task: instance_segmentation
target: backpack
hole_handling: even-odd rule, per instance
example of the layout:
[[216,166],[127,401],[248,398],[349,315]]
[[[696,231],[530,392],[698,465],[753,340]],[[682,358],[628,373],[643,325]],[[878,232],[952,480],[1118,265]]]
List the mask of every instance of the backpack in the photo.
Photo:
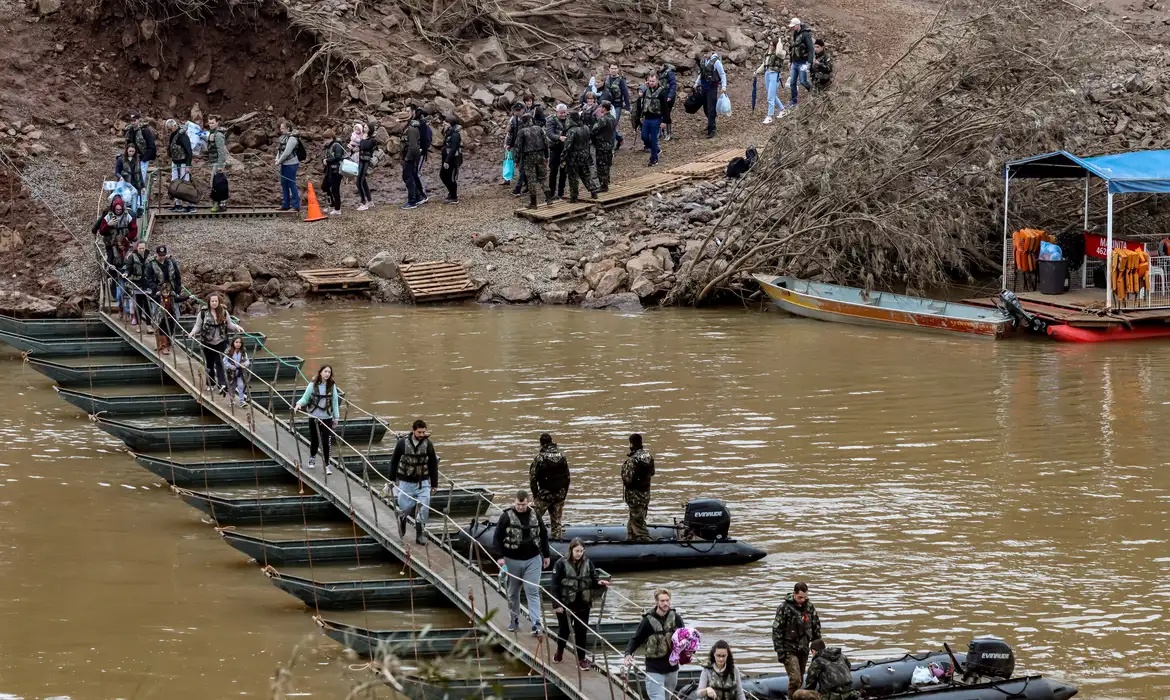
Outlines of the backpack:
[[749,147],[745,153],[745,156],[733,158],[728,164],[726,171],[726,176],[730,178],[737,178],[747,173],[754,165],[758,159],[758,151],[753,147]]
[[299,161],[303,162],[307,160],[307,152],[303,137],[298,134],[294,134],[293,136],[296,140],[295,150],[294,151],[295,155]]

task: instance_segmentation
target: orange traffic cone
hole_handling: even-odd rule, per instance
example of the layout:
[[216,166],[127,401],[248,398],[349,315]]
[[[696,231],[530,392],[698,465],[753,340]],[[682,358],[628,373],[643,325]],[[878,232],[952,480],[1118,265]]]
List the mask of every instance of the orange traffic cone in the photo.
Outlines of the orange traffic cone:
[[307,215],[304,220],[306,222],[314,222],[328,218],[322,211],[318,203],[313,186],[311,181],[307,183],[307,193],[306,197],[307,203]]

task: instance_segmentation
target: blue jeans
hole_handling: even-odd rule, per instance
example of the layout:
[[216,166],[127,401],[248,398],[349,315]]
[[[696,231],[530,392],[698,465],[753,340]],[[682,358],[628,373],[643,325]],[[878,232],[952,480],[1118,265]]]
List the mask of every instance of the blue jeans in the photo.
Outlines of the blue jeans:
[[397,481],[397,503],[400,513],[406,513],[417,504],[419,506],[415,513],[416,522],[424,525],[428,523],[431,497],[431,485],[428,478],[416,484],[408,481]]
[[657,163],[658,161],[660,152],[659,141],[661,122],[661,118],[644,118],[641,127],[641,137],[645,146],[650,149],[650,163]]
[[798,103],[798,77],[800,84],[804,85],[807,90],[811,90],[812,86],[809,77],[809,64],[807,61],[801,62],[794,61],[790,63],[789,79],[791,86],[791,104],[794,105]]
[[776,71],[767,71],[765,74],[765,83],[767,110],[767,116],[772,117],[775,112],[784,112],[784,107],[783,101],[778,97],[779,81],[779,73]]
[[300,196],[296,181],[299,164],[285,164],[280,166],[280,177],[282,197],[281,209],[286,209],[291,208],[300,211]]
[[505,564],[511,577],[508,578],[508,599],[511,618],[518,619],[520,608],[520,594],[522,588],[527,603],[528,613],[534,627],[541,628],[541,614],[540,579],[543,561],[540,555],[530,559],[522,560],[505,557]]
[[645,680],[646,694],[649,700],[666,700],[668,692],[673,695],[678,683],[678,670],[668,674],[660,674],[647,671]]
[[149,182],[148,178],[148,174],[150,163],[150,161],[140,161],[142,176],[142,181],[144,185]]

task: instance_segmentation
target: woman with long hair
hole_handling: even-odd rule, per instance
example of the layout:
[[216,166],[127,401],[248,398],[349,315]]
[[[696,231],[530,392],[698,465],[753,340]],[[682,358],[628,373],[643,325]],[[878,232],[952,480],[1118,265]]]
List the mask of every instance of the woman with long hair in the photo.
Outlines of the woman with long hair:
[[227,385],[229,389],[229,397],[234,393],[237,397],[239,407],[243,408],[246,404],[246,394],[248,374],[247,370],[251,363],[248,355],[244,347],[244,340],[242,336],[235,336],[231,341],[224,357],[223,362],[227,377]]
[[571,627],[573,635],[575,651],[578,659],[578,665],[581,670],[589,670],[591,664],[586,660],[588,623],[594,591],[608,586],[608,581],[600,580],[597,568],[585,555],[585,547],[581,538],[574,538],[570,543],[567,556],[558,560],[553,568],[551,590],[554,601],[554,609],[559,625],[554,662],[562,662]]
[[745,700],[741,673],[735,665],[729,644],[723,640],[719,640],[712,647],[709,654],[708,665],[702,669],[698,685],[699,700]]
[[[332,366],[323,364],[294,407],[299,410],[307,410],[309,415],[310,433],[310,457],[306,468],[313,469],[316,463],[316,455],[320,449],[322,456],[326,475],[332,474],[330,463],[330,446],[332,429],[338,428],[339,404],[339,394],[334,380]],[[326,422],[331,423],[327,428]]]
[[200,310],[190,336],[201,343],[205,361],[207,389],[211,391],[218,389],[222,394],[227,395],[227,381],[222,360],[228,345],[229,333],[244,334],[244,329],[233,321],[227,312],[226,301],[220,292],[212,292],[208,297],[207,306]]

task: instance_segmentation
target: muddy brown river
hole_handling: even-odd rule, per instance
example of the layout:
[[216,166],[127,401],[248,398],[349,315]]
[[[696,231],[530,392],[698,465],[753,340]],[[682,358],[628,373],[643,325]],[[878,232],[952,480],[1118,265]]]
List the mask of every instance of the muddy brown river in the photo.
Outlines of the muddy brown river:
[[[308,358],[306,371],[331,362],[349,396],[403,430],[415,416],[428,420],[447,475],[503,493],[523,485],[539,432],[552,431],[574,468],[569,522],[624,522],[618,473],[629,432],[642,432],[657,461],[651,519],[668,523],[692,496],[719,496],[732,507],[733,534],[767,549],[769,557],[750,566],[617,576],[617,590],[642,603],[659,584],[675,590],[675,606],[704,634],[704,645],[724,637],[750,672],[776,669],[769,636],[772,612],[796,579],[808,581],[828,638],[859,659],[965,643],[974,635],[996,634],[1013,643],[1020,668],[1074,681],[1088,700],[1170,698],[1167,514],[1170,492],[1165,421],[1170,412],[1170,353],[1158,342],[1078,347],[1026,341],[992,342],[853,328],[750,312],[675,311],[630,315],[559,308],[351,308],[283,311],[245,324],[267,333],[274,350]],[[366,674],[316,629],[310,610],[269,584],[254,563],[221,542],[212,528],[76,409],[55,397],[49,381],[4,350],[0,436],[0,698],[266,698],[273,670],[292,658],[291,697],[339,698]],[[372,627],[411,627],[410,612],[330,613],[329,617]],[[420,608],[413,621],[459,626],[457,613]]]

